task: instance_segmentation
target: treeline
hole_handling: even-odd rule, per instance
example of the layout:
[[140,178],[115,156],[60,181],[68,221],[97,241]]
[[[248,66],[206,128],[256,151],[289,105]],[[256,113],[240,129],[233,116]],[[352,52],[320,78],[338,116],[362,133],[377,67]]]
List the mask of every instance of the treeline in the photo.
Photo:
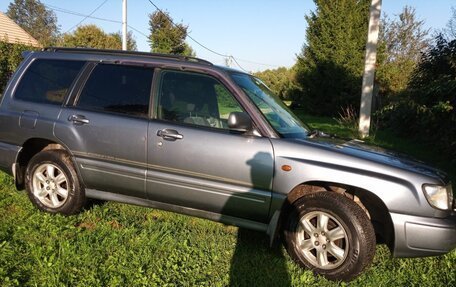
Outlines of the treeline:
[[[378,128],[389,129],[402,136],[429,143],[448,155],[452,161],[456,161],[456,11],[452,8],[453,14],[445,29],[432,32],[424,27],[424,21],[417,18],[414,8],[405,6],[401,13],[391,18],[384,14],[381,20],[374,91],[373,116]],[[355,0],[333,1],[315,0],[316,10],[305,17],[309,27],[306,31],[306,41],[297,57],[296,65],[290,69],[283,68],[256,73],[270,88],[284,99],[293,100],[293,107],[302,109],[309,114],[336,117],[343,113],[348,113],[357,117],[359,108],[367,32],[369,0]]]
[[422,55],[419,63],[412,73],[406,88],[395,95],[395,99],[390,99],[387,104],[378,111],[376,115],[382,125],[401,135],[431,144],[441,152],[448,155],[449,162],[456,163],[456,114],[455,110],[456,104],[456,39],[447,39],[442,35],[438,35],[431,46]]

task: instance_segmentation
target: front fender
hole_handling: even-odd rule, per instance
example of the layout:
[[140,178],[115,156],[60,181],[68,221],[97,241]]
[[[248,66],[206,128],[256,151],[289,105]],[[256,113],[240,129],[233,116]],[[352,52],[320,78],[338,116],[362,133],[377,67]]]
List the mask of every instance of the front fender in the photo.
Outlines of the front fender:
[[[273,193],[282,199],[298,185],[309,182],[325,182],[357,187],[369,191],[381,199],[390,212],[429,217],[439,216],[439,211],[429,205],[422,191],[422,184],[426,182],[437,183],[435,179],[394,167],[359,158],[355,158],[336,151],[320,149],[310,146],[297,145],[289,142],[280,141],[279,144],[274,143],[275,159],[275,174],[273,184]],[[283,165],[287,165],[291,167],[290,171],[281,170]],[[275,211],[276,207],[272,206],[271,214]]]

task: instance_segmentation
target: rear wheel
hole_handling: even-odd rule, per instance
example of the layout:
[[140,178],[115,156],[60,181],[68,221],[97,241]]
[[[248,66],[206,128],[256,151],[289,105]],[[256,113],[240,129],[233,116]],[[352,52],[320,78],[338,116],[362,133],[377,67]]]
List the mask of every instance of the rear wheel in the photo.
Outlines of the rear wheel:
[[63,150],[51,150],[47,151],[43,151],[35,155],[30,161],[27,167],[26,174],[26,187],[29,197],[33,204],[41,210],[53,213],[59,213],[68,215],[76,213],[81,209],[85,202],[85,193],[83,188],[80,183],[78,176],[68,155]]
[[375,251],[375,235],[373,227],[367,215],[356,203],[344,196],[333,192],[319,192],[303,196],[293,203],[292,208],[284,225],[284,231],[285,247],[292,258],[302,266],[307,268],[332,280],[343,280],[348,281],[357,276],[371,264]]

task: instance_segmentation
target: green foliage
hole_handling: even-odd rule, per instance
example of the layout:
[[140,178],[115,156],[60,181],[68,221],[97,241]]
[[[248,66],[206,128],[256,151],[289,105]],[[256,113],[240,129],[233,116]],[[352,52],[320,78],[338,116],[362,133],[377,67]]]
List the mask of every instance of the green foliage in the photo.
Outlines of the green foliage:
[[[352,106],[348,106],[344,108],[341,108],[338,114],[338,115],[339,116],[334,118],[339,125],[349,128],[351,132],[350,138],[358,138],[359,136],[359,118],[357,109],[356,109]],[[376,134],[372,132],[373,127],[371,125],[370,137],[374,136]]]
[[57,23],[57,18],[54,12],[48,9],[38,0],[13,0],[15,1],[10,3],[6,14],[22,28],[35,38],[42,46],[49,46],[55,44],[59,36],[59,27]]
[[307,41],[298,57],[297,68],[297,79],[302,88],[302,93],[300,100],[303,107],[315,114],[334,115],[342,107],[351,105],[358,106],[361,88],[368,20],[368,13],[370,1],[364,0],[346,0],[336,1],[314,0],[316,7],[315,11],[306,16],[308,27],[306,31],[306,37]]
[[[132,33],[132,31],[128,31],[127,34],[127,50],[130,51],[137,51],[137,46],[136,41]],[[121,49],[122,47],[122,35],[120,31],[119,32],[108,34],[111,36],[115,38],[116,40],[116,41],[120,43],[120,48],[115,48],[117,49]]]
[[429,47],[428,29],[424,29],[424,20],[417,20],[415,8],[405,6],[397,19],[392,20],[387,17],[383,17],[380,28],[378,55],[378,68],[376,72],[376,79],[380,87],[380,94],[384,99],[389,100],[406,89],[408,84],[415,69],[420,60],[421,54]]
[[239,105],[233,97],[233,96],[224,86],[220,85],[216,85],[214,88],[217,96],[217,100],[219,105],[219,107],[234,108],[238,107]]
[[397,100],[392,102],[381,110],[379,114],[382,120],[382,123],[404,136],[414,138],[440,148],[442,153],[446,153],[453,162],[456,163],[456,115],[455,111],[456,103],[456,39],[449,41],[445,39],[441,34],[435,38],[435,43],[423,56],[413,75],[407,90],[403,92]]
[[188,26],[179,23],[174,25],[168,12],[157,11],[149,15],[150,34],[149,39],[151,51],[157,53],[161,53],[176,54],[190,56],[195,56],[195,53],[191,47],[185,42]]
[[296,82],[296,68],[294,67],[289,69],[284,67],[279,67],[281,68],[271,70],[271,69],[266,70],[261,72],[254,73],[255,76],[259,78],[277,95],[284,100],[290,100],[294,99],[298,97],[299,89]]
[[443,30],[442,33],[445,37],[447,40],[456,39],[456,9],[455,7],[451,7],[452,15],[446,26]]
[[0,39],[0,94],[2,94],[4,90],[9,79],[16,69],[22,60],[22,52],[29,50],[33,50],[37,48],[28,46],[21,44],[12,44]]
[[[61,46],[68,47],[82,47],[104,49],[122,49],[122,44],[121,37],[120,33],[106,34],[102,29],[95,25],[84,25],[79,27],[72,33],[64,34],[61,42]],[[131,31],[127,35],[127,48],[130,50],[136,50],[136,43],[132,36]]]

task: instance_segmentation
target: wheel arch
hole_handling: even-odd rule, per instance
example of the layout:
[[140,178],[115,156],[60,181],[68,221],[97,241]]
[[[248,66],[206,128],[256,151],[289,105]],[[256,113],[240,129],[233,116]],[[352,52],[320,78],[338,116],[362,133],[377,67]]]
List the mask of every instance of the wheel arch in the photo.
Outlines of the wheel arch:
[[[287,195],[280,210],[280,214],[277,220],[277,229],[281,230],[283,223],[291,209],[293,203],[300,198],[307,194],[319,192],[334,192],[342,194],[351,199],[361,207],[367,214],[371,221],[375,231],[377,243],[386,243],[390,250],[392,250],[394,243],[394,226],[387,207],[385,204],[377,195],[370,191],[356,186],[324,181],[311,181],[307,182],[304,182],[294,187]],[[269,234],[279,234],[279,232],[272,232]]]
[[31,158],[38,153],[45,150],[62,150],[69,154],[72,161],[75,167],[76,167],[73,157],[70,151],[64,144],[57,141],[43,138],[30,138],[25,141],[22,145],[22,147],[17,155],[14,170],[14,177],[16,188],[19,190],[23,190],[25,187],[25,171],[28,164]]

